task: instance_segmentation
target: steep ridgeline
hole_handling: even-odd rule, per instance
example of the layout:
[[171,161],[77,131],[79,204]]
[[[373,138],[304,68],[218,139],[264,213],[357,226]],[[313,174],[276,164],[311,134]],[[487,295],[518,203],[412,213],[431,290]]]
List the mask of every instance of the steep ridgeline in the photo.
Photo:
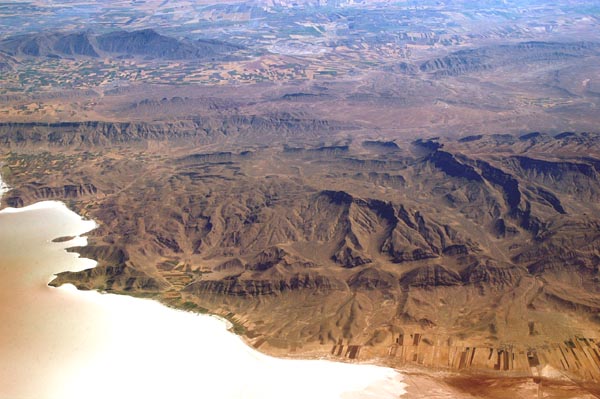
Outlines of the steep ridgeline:
[[222,142],[227,138],[238,138],[248,143],[259,142],[271,139],[276,143],[299,134],[310,135],[356,129],[351,125],[333,120],[305,119],[283,114],[285,115],[259,116],[234,116],[223,118],[200,118],[175,122],[158,122],[154,123],[138,122],[73,122],[51,123],[0,123],[0,145],[4,148],[28,147],[90,149],[101,147],[112,147],[118,145],[134,146],[138,144],[145,146],[149,142],[167,142],[174,145],[181,144],[188,147],[191,141],[199,145]]
[[[584,133],[505,135],[477,135],[454,140],[388,141],[374,138],[355,143],[334,132],[348,128],[330,121],[299,120],[292,118],[240,117],[226,121],[191,121],[165,125],[122,124],[0,125],[0,144],[7,154],[2,158],[11,190],[2,202],[19,207],[42,198],[60,199],[99,224],[85,248],[72,249],[99,262],[95,269],[58,274],[52,285],[70,282],[83,289],[95,289],[154,297],[176,307],[217,313],[229,318],[254,346],[268,352],[310,354],[365,360],[374,359],[388,365],[412,364],[457,370],[494,372],[503,375],[544,377],[560,375],[579,380],[600,382],[599,289],[600,197],[600,135]],[[127,142],[139,142],[140,146],[120,146]],[[236,136],[235,148],[228,140]]]

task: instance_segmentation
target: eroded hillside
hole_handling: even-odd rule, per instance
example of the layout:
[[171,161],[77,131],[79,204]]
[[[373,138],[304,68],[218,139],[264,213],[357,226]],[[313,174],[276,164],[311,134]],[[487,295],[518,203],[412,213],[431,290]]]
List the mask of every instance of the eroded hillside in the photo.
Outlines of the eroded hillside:
[[[86,247],[73,250],[98,261],[96,269],[60,274],[51,284],[73,283],[80,288],[154,297],[173,306],[223,315],[257,348],[271,353],[327,356],[378,361],[395,366],[410,364],[513,376],[564,376],[580,381],[600,381],[598,262],[600,174],[599,135],[582,133],[465,136],[459,139],[390,140],[356,133],[351,141],[345,132],[354,128],[335,121],[248,117],[221,121],[201,120],[167,124],[112,124],[108,123],[4,125],[0,138],[11,151],[3,160],[5,178],[15,188],[6,195],[3,205],[21,206],[43,199],[59,199],[99,223]],[[30,156],[32,145],[45,148],[41,155]]]

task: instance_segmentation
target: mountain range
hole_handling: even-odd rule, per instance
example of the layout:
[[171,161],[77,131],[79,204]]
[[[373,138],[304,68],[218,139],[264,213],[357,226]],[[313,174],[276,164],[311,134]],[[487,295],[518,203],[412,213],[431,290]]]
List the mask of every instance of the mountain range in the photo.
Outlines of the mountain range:
[[104,55],[134,57],[159,58],[169,60],[179,60],[208,59],[229,54],[239,50],[239,46],[217,41],[205,40],[182,40],[162,35],[151,29],[144,29],[135,31],[117,31],[101,34],[96,34],[89,32],[66,33],[60,32],[51,32],[20,35],[7,38],[0,41],[0,51],[12,57],[85,57],[99,58]]

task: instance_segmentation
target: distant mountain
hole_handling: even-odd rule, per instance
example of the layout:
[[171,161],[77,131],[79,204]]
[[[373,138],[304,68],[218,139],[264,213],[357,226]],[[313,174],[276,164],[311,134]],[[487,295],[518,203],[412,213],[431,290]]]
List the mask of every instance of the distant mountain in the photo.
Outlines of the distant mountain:
[[186,41],[162,35],[151,29],[145,29],[137,31],[118,31],[97,35],[88,32],[68,33],[59,32],[31,34],[15,36],[0,41],[0,50],[12,56],[52,57],[71,56],[100,57],[100,55],[126,55],[170,59],[199,59],[212,57],[233,52],[241,47],[222,42],[205,40],[191,41]]
[[143,30],[130,32],[124,31],[117,31],[102,35],[97,37],[98,48],[103,51],[110,53],[119,53],[131,55],[141,55],[169,59],[192,59],[213,56],[223,51],[232,50],[223,45],[211,45],[206,43],[202,43],[202,47],[198,47],[192,42],[183,42],[171,37],[164,36],[151,29],[145,29]]
[[72,56],[77,55],[95,57],[99,57],[91,42],[89,33],[79,33],[46,33],[22,35],[11,37],[0,42],[0,49],[13,56],[32,56],[36,57],[43,56],[56,56],[60,54]]
[[93,46],[88,33],[80,33],[69,34],[60,36],[53,47],[56,52],[68,55],[83,55],[93,57],[99,57]]

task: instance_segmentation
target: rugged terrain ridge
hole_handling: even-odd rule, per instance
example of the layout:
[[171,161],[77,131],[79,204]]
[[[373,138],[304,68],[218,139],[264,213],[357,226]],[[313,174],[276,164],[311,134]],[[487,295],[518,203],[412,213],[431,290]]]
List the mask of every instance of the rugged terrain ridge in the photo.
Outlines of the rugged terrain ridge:
[[[600,192],[600,154],[587,150],[597,148],[600,136],[590,133],[483,135],[451,139],[425,139],[387,142],[370,138],[322,141],[322,146],[308,145],[294,131],[333,132],[350,127],[334,122],[282,117],[235,117],[219,123],[209,118],[171,123],[124,123],[1,124],[0,140],[9,151],[4,158],[6,177],[13,187],[2,203],[18,207],[42,199],[60,199],[100,224],[85,247],[72,249],[99,262],[94,269],[59,274],[51,285],[74,283],[77,287],[155,297],[173,306],[212,312],[228,317],[255,347],[274,353],[317,353],[363,360],[376,358],[389,365],[410,364],[521,376],[539,376],[547,366],[580,381],[598,381],[600,374],[598,323],[598,240],[600,236],[597,203]],[[260,132],[276,129],[287,140],[265,144]],[[245,147],[228,144],[231,136],[244,137]],[[31,146],[46,148],[42,156],[27,155]]]

